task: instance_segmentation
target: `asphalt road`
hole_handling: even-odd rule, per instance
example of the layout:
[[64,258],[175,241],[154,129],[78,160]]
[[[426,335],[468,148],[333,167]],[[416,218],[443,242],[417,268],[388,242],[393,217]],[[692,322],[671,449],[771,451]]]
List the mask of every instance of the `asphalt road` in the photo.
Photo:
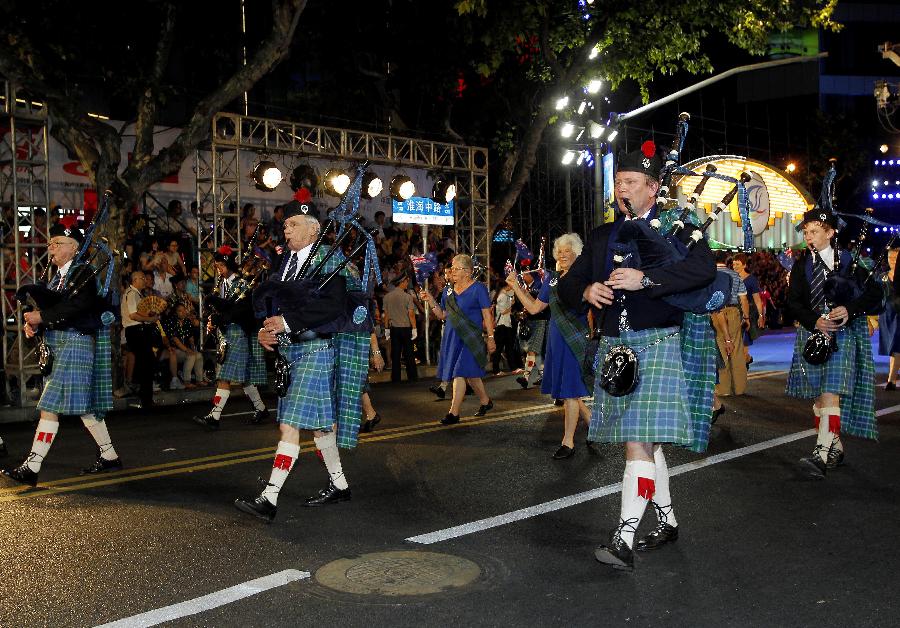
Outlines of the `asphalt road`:
[[[792,465],[812,448],[810,404],[783,396],[784,372],[756,370],[746,397],[726,400],[728,410],[715,427],[707,454],[667,449],[670,469],[689,463],[671,482],[680,535],[678,543],[639,557],[634,573],[616,572],[594,561],[593,550],[617,520],[623,460],[622,447],[603,445],[595,456],[583,446],[584,428],[579,428],[576,456],[563,462],[550,459],[561,437],[562,413],[534,390],[522,391],[509,376],[488,383],[496,408],[484,419],[471,418],[478,402],[467,400],[462,424],[448,428],[436,424],[448,407],[425,390],[429,383],[375,386],[373,396],[384,420],[353,452],[342,455],[354,500],[317,509],[305,508],[302,501],[327,484],[327,475],[308,443],[280,497],[278,518],[271,526],[236,511],[233,499],[259,493],[258,477],[268,477],[277,436],[276,427],[247,425],[249,404],[239,395],[228,405],[223,430],[208,434],[188,419],[206,404],[163,409],[146,416],[113,414],[108,422],[126,471],[97,478],[78,477],[78,470],[94,460],[92,442],[76,419],[65,420],[35,489],[0,488],[0,626],[93,626],[124,619],[123,626],[152,625],[174,615],[176,626],[410,626],[433,625],[496,626],[616,625],[719,626],[897,626],[896,570],[900,538],[897,461],[900,457],[900,393],[877,392],[881,434],[879,443],[846,439],[847,465],[819,483],[799,479]],[[440,580],[435,573],[460,559],[479,568],[473,581],[437,592],[400,595],[389,588],[403,580],[415,589]],[[385,581],[379,594],[336,589],[320,569],[333,562],[381,552],[392,553],[347,572],[347,581],[355,587]],[[3,425],[11,453],[5,464],[17,463],[31,443],[30,425]],[[649,530],[655,519],[648,511],[640,531]],[[447,557],[417,563],[432,553]]]

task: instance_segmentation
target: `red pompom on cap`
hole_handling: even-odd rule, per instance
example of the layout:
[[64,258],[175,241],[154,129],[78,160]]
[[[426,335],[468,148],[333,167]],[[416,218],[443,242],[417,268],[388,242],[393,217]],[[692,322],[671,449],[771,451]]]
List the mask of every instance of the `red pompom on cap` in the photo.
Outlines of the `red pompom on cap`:
[[655,143],[651,140],[646,140],[641,146],[641,151],[644,156],[648,158],[652,158],[656,154],[657,150]]
[[75,225],[77,221],[77,217],[73,214],[67,214],[59,220],[60,224],[67,229],[72,229]]
[[233,254],[233,249],[228,245],[221,245],[217,251],[218,253],[225,256],[229,256]]
[[304,187],[300,187],[295,193],[293,197],[295,200],[302,204],[308,203],[311,199],[311,194],[309,190]]

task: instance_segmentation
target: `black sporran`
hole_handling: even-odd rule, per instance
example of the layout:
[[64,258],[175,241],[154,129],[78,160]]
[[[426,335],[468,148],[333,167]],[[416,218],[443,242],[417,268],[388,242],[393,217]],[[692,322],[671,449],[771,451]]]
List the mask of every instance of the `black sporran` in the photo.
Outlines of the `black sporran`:
[[290,365],[286,358],[281,353],[276,353],[274,368],[275,372],[274,385],[275,392],[280,398],[284,398],[287,394],[291,382],[290,369]]
[[806,341],[803,350],[803,357],[806,362],[812,365],[820,365],[826,363],[830,358],[834,349],[832,339],[828,337],[825,333],[819,330],[815,330]]
[[225,362],[228,352],[228,342],[224,334],[220,334],[217,341],[216,350],[216,355],[217,363],[221,365]]
[[39,343],[37,348],[38,358],[38,366],[40,373],[44,376],[49,376],[52,371],[54,359],[53,351],[47,343],[42,339]]
[[518,335],[521,340],[527,340],[532,334],[532,327],[528,320],[520,320],[518,330]]
[[614,397],[620,397],[633,393],[639,382],[638,355],[632,348],[625,345],[619,345],[609,349],[600,368],[599,379],[601,388]]

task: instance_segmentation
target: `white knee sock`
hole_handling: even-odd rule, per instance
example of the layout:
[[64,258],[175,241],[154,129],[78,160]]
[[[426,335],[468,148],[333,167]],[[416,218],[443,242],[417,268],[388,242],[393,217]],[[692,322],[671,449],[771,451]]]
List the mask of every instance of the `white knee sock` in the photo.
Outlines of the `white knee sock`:
[[248,398],[250,399],[256,411],[266,410],[266,407],[261,398],[257,388],[255,385],[246,385],[243,389]]
[[645,510],[648,501],[653,498],[655,487],[656,468],[654,462],[638,460],[628,460],[625,466],[621,499],[620,524],[620,535],[629,547],[633,547],[635,533]]
[[222,389],[218,387],[212,401],[213,403],[213,407],[210,414],[218,421],[230,395],[230,388]]
[[94,439],[100,451],[100,456],[107,460],[114,460],[118,458],[117,454],[112,443],[105,420],[98,420],[92,412],[81,416],[84,425]]
[[817,441],[816,445],[823,445],[818,451],[823,460],[827,461],[828,450],[833,444],[836,450],[844,451],[840,439],[840,407],[822,407],[819,412]]
[[655,490],[653,500],[657,515],[660,523],[666,523],[677,528],[677,521],[674,514],[671,497],[667,464],[661,445],[654,446],[655,482]]
[[336,442],[336,435],[333,431],[319,437],[314,437],[315,444],[321,453],[323,461],[329,474],[331,480],[335,487],[341,490],[348,489],[348,483],[343,473],[339,453]]
[[4,442],[1,436],[0,438],[0,444],[1,446]]
[[30,470],[36,473],[40,471],[41,466],[51,446],[59,428],[59,423],[55,421],[42,420],[39,421],[35,434],[35,437],[31,451],[25,463]]
[[267,500],[274,505],[277,505],[278,496],[283,485],[291,471],[298,456],[300,451],[300,445],[283,441],[279,441],[277,448],[269,481],[262,493]]

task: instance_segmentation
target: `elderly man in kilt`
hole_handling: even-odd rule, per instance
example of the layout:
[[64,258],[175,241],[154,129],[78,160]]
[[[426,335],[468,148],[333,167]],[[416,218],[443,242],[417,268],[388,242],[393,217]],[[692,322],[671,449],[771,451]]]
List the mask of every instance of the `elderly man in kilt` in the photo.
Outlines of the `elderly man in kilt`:
[[[621,156],[615,179],[615,191],[622,213],[613,221],[592,231],[581,255],[558,284],[560,298],[571,308],[583,307],[585,301],[594,307],[600,341],[595,367],[603,361],[607,352],[618,344],[630,347],[639,357],[637,387],[626,396],[611,396],[601,385],[601,377],[597,377],[589,440],[625,443],[625,464],[619,521],[607,543],[599,546],[594,554],[599,561],[619,569],[633,570],[635,534],[648,502],[653,501],[659,521],[657,528],[637,544],[637,549],[655,549],[677,539],[678,529],[672,506],[667,465],[660,444],[671,443],[703,451],[708,435],[714,366],[712,336],[708,320],[686,319],[683,311],[667,303],[662,297],[705,287],[715,279],[715,264],[708,246],[701,238],[683,260],[644,272],[634,268],[613,268],[613,245],[626,219],[624,201],[629,199],[635,218],[651,220],[658,215],[655,199],[662,162],[652,142],[645,142],[640,151]],[[701,360],[685,358],[684,352],[699,342]],[[688,225],[679,236],[686,243],[695,227]]]
[[269,414],[256,386],[267,384],[266,367],[262,349],[256,341],[255,336],[258,322],[254,315],[250,295],[234,300],[234,292],[238,281],[236,251],[224,245],[214,255],[214,262],[220,281],[218,295],[213,295],[211,301],[217,312],[212,316],[208,326],[210,333],[215,325],[225,337],[226,345],[225,356],[217,377],[217,385],[210,412],[204,416],[195,416],[194,421],[211,430],[219,430],[222,412],[229,398],[232,384],[243,384],[243,389],[255,409],[250,423],[260,424]]
[[[300,451],[301,430],[313,432],[315,444],[322,456],[330,477],[329,488],[312,497],[307,503],[315,506],[351,499],[351,492],[342,469],[334,427],[337,415],[333,389],[335,378],[335,341],[331,333],[315,333],[314,329],[338,318],[347,310],[346,278],[340,275],[322,291],[307,290],[309,301],[295,307],[290,301],[279,297],[280,314],[267,316],[258,334],[259,343],[268,351],[276,350],[289,365],[290,380],[287,392],[279,401],[278,414],[281,435],[269,480],[259,496],[251,499],[236,499],[235,507],[270,523],[275,518],[279,493],[294,466]],[[291,293],[291,284],[305,285],[298,272],[307,267],[314,268],[327,254],[322,247],[308,260],[320,229],[316,211],[311,202],[296,202],[287,203],[284,213],[284,229],[287,249],[276,272],[258,290],[258,297],[273,284],[282,288],[270,292],[275,295]],[[335,256],[331,256],[322,271],[329,273],[338,266]]]
[[85,237],[72,221],[64,220],[50,229],[49,254],[58,271],[47,286],[52,291],[66,294],[57,303],[24,313],[26,336],[32,337],[41,332],[53,355],[52,371],[45,382],[44,390],[37,406],[40,411],[40,417],[31,451],[23,463],[16,468],[3,470],[3,474],[19,483],[33,486],[37,484],[39,472],[58,431],[60,414],[78,414],[98,446],[99,456],[93,465],[83,470],[84,475],[122,469],[122,464],[113,446],[104,418],[105,412],[112,408],[111,363],[108,326],[100,324],[98,293],[89,266],[72,263]]
[[[866,322],[866,313],[876,310],[881,303],[881,289],[875,281],[866,282],[863,292],[856,298],[843,303],[829,303],[826,298],[826,277],[833,272],[843,274],[849,271],[852,256],[846,251],[838,252],[834,245],[839,218],[831,212],[816,208],[804,214],[800,226],[809,250],[791,269],[787,306],[789,312],[799,323],[786,392],[789,396],[814,400],[813,411],[818,432],[816,444],[811,455],[799,461],[799,471],[810,479],[824,479],[828,470],[836,469],[844,460],[844,448],[840,436],[841,431],[857,437],[877,439],[877,426],[874,407],[874,362]],[[833,339],[836,350],[824,364],[810,364],[804,357],[804,346],[812,334],[818,331]],[[856,279],[862,283],[866,273],[859,267]]]

